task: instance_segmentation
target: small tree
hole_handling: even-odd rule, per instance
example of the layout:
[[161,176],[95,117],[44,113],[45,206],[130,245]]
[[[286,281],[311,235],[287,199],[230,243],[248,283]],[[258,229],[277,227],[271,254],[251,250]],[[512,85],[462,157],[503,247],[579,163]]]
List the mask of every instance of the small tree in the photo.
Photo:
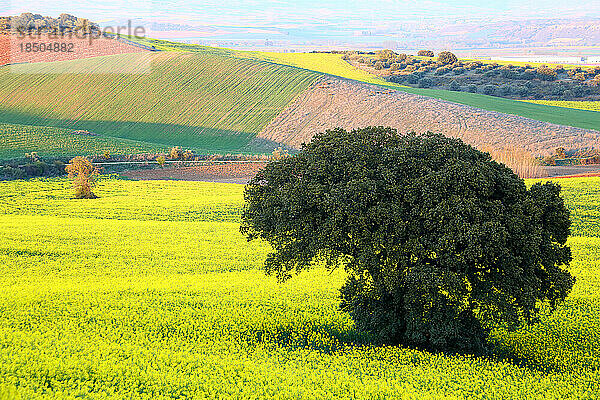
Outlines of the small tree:
[[178,160],[182,157],[183,153],[181,149],[177,146],[171,148],[169,154],[169,158],[172,160]]
[[438,62],[445,65],[449,64],[453,64],[457,62],[458,58],[453,53],[446,51],[438,53]]
[[386,50],[382,50],[376,51],[376,55],[378,60],[382,60],[381,61],[390,59],[396,57],[397,55],[398,54],[393,51],[388,49],[384,49]]
[[489,329],[499,324],[510,327],[533,321],[542,303],[552,307],[567,296],[575,280],[563,267],[571,261],[570,249],[566,245],[570,225],[569,214],[559,194],[560,188],[556,183],[535,184],[530,188],[508,168],[491,160],[491,156],[454,139],[435,134],[400,136],[393,128],[363,128],[350,132],[338,128],[318,135],[296,155],[271,162],[246,185],[241,230],[249,239],[260,238],[269,242],[274,250],[265,261],[265,271],[284,280],[320,261],[331,269],[344,266],[349,276],[341,291],[341,306],[354,320],[358,330],[370,332],[385,342],[413,345],[427,348],[474,351],[483,349]]
[[162,155],[161,155],[156,158],[157,165],[158,164],[161,168],[165,168],[164,167],[166,161],[164,156]]
[[98,197],[92,192],[92,189],[95,185],[98,172],[97,168],[93,164],[92,162],[85,157],[77,156],[71,160],[65,169],[69,176],[73,181],[73,186],[75,193],[75,197],[79,199],[90,199]]
[[37,152],[30,152],[32,153],[27,153],[25,154],[25,158],[29,159],[32,163],[34,162],[38,162],[39,160],[39,156]]
[[194,156],[194,153],[190,150],[189,149],[182,153],[182,156],[183,160],[188,161],[192,160]]
[[279,148],[274,149],[272,153],[272,159],[277,160],[278,160],[285,157],[289,157],[289,153],[288,153],[287,149],[283,149],[282,147],[277,147]]

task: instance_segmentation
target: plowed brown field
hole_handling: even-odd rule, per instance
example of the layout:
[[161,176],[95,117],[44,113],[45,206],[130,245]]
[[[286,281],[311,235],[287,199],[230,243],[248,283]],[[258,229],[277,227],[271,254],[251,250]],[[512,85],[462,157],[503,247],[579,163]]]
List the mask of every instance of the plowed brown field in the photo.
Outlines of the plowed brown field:
[[318,132],[337,127],[349,129],[370,126],[391,126],[402,132],[414,131],[418,133],[432,131],[459,138],[470,144],[480,147],[489,146],[497,148],[514,147],[523,148],[536,155],[552,154],[557,147],[573,150],[600,148],[600,132],[542,122],[518,116],[479,109],[468,106],[408,93],[380,88],[375,86],[332,78],[316,84],[299,96],[257,136],[297,148],[304,142],[308,142]]
[[[67,36],[59,37],[44,35],[25,36],[21,37],[17,35],[0,34],[0,65],[25,63],[61,61],[118,54],[146,52],[148,51],[116,40],[103,37],[94,39],[71,37]],[[32,48],[34,43],[36,48]]]

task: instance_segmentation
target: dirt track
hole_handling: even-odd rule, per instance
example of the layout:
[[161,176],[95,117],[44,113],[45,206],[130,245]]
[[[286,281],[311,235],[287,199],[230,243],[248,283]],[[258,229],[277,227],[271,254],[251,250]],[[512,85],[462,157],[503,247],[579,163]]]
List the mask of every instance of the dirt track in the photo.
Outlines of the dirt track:
[[259,134],[258,138],[276,141],[298,149],[303,142],[307,142],[317,133],[334,127],[355,128],[370,126],[391,126],[402,132],[414,131],[419,133],[429,131],[438,132],[450,136],[459,137],[471,144],[498,147],[514,146],[524,148],[536,155],[544,155],[553,153],[555,148],[560,147],[570,150],[600,148],[600,132],[546,123],[512,115],[489,111],[422,96],[384,89],[370,85],[338,79],[330,78],[313,86],[297,98]]
[[121,173],[121,175],[138,180],[174,180],[197,181],[232,183],[246,184],[255,174],[267,164],[265,163],[239,163],[235,164],[227,164],[207,165],[187,167],[172,167],[160,169],[140,170],[134,170]]

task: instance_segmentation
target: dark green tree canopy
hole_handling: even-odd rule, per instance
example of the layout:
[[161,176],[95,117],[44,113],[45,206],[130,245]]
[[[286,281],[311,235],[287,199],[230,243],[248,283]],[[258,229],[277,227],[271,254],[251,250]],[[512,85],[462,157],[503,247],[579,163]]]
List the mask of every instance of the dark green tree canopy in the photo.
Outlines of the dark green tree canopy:
[[359,330],[371,332],[384,341],[440,349],[475,351],[484,348],[488,327],[501,323],[511,328],[534,318],[542,304],[554,305],[567,296],[575,280],[564,268],[571,260],[570,250],[566,245],[570,224],[569,213],[559,195],[560,187],[554,183],[536,184],[530,188],[508,168],[491,160],[490,156],[458,140],[435,134],[401,135],[391,128],[372,127],[348,132],[338,128],[318,135],[296,155],[270,163],[246,187],[241,230],[249,239],[260,238],[269,242],[274,250],[265,263],[265,270],[283,280],[321,260],[329,267],[345,266],[349,277],[341,291],[342,309],[350,313]]

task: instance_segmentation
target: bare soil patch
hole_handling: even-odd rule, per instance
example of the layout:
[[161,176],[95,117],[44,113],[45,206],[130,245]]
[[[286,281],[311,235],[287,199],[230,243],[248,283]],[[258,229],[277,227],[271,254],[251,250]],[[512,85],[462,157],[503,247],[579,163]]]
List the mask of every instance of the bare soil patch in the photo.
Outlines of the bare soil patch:
[[544,167],[549,177],[555,177],[560,178],[565,177],[577,177],[596,176],[600,176],[600,165],[581,165],[579,166],[550,166]]
[[60,37],[45,34],[39,35],[28,35],[20,36],[13,34],[0,34],[0,65],[27,63],[62,61],[119,54],[146,52],[149,51],[118,40],[104,37],[92,39],[67,35]]
[[137,180],[175,180],[198,181],[232,183],[245,184],[259,172],[267,163],[229,163],[225,164],[218,164],[183,167],[172,167],[141,170],[134,170],[126,171],[120,174],[126,177]]
[[507,114],[479,109],[446,101],[398,91],[386,90],[376,86],[339,79],[332,78],[314,85],[299,96],[259,134],[258,138],[282,143],[298,149],[303,142],[308,142],[316,133],[337,127],[348,129],[370,126],[391,126],[402,132],[414,131],[418,133],[429,131],[460,138],[476,147],[489,146],[497,148],[514,147],[524,148],[535,155],[550,155],[558,146],[569,150],[600,149],[600,131],[558,125]]

